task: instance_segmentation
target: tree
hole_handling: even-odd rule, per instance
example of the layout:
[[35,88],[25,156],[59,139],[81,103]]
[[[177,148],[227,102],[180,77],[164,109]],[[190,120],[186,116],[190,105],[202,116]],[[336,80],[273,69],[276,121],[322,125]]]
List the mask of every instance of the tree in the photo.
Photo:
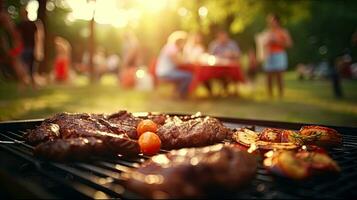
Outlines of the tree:
[[[149,58],[157,54],[171,32],[175,30],[182,29],[188,31],[199,31],[204,33],[207,43],[212,40],[216,29],[224,29],[230,32],[233,39],[237,41],[244,52],[255,45],[254,36],[266,27],[266,14],[273,12],[279,15],[283,24],[290,32],[294,41],[294,47],[288,51],[290,67],[300,62],[316,62],[343,52],[345,48],[350,46],[350,39],[357,26],[357,3],[353,1],[342,0],[338,1],[298,1],[266,0],[262,1],[250,0],[188,0],[183,1],[168,0],[170,5],[156,13],[149,10],[142,10],[141,16],[137,23],[130,23],[129,25],[137,35]],[[89,49],[88,37],[91,29],[87,21],[79,20],[68,22],[68,14],[72,11],[59,3],[66,0],[39,0],[39,6],[38,15],[45,25],[46,29],[46,59],[40,66],[40,71],[49,71],[51,60],[53,56],[52,39],[54,35],[65,37],[73,46],[73,52],[84,52],[76,49]],[[97,25],[98,28],[94,31],[93,40],[111,52],[119,52],[121,44],[120,36],[127,27],[110,27],[106,25]],[[123,9],[138,9],[137,1],[118,1],[118,5]],[[46,10],[46,5],[50,1],[57,7],[51,11]],[[20,6],[20,1],[7,0],[7,5]],[[199,9],[207,11],[199,13]]]
[[44,29],[44,53],[43,51],[44,55],[42,63],[41,61],[38,69],[39,73],[47,72],[48,70],[47,66],[49,65],[49,57],[48,53],[50,48],[50,39],[48,36],[47,16],[46,12],[46,8],[47,0],[38,0],[39,4],[38,13],[37,15],[39,20],[42,22]]

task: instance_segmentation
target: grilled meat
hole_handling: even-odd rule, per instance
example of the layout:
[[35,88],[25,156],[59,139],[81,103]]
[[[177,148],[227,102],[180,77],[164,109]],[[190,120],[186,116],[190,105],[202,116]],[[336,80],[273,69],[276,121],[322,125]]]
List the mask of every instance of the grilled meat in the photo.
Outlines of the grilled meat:
[[36,144],[50,140],[50,141],[55,139],[62,138],[73,138],[82,136],[88,136],[89,132],[94,133],[96,130],[106,132],[112,132],[108,127],[100,123],[99,119],[104,119],[104,115],[79,114],[59,113],[52,117],[47,119],[39,126],[33,130],[29,131],[25,136],[25,138],[28,142],[32,144]]
[[[108,146],[108,141],[116,141],[112,145],[117,145],[117,148],[129,151],[127,154],[137,154],[139,148],[126,148],[125,145],[121,146],[119,142],[128,141],[138,146],[137,142],[130,139],[137,139],[137,125],[144,119],[151,119],[158,123],[159,128],[157,133],[161,140],[163,148],[170,149],[175,149],[185,147],[196,147],[210,145],[224,140],[230,133],[229,129],[225,127],[219,120],[209,117],[204,118],[197,115],[182,117],[178,117],[159,114],[155,115],[150,113],[147,116],[139,118],[126,111],[120,111],[110,115],[81,113],[77,114],[61,113],[47,119],[38,127],[28,132],[25,137],[28,142],[35,145],[42,144],[35,152],[36,155],[56,159],[53,152],[59,153],[60,149],[66,149],[61,154],[63,158],[67,156],[69,159],[76,156],[76,152],[91,152],[87,154],[101,155],[96,146],[103,144],[93,141],[101,141],[108,150],[109,154],[118,152],[110,150],[111,146]],[[93,142],[82,143],[88,139]],[[121,140],[117,140],[118,136],[124,138]],[[51,145],[52,143],[53,149],[48,151]]]
[[61,113],[47,119],[39,126],[33,130],[29,131],[25,138],[30,144],[39,144],[34,151],[35,155],[56,160],[62,160],[76,158],[86,157],[86,155],[114,155],[118,154],[127,155],[137,155],[140,151],[138,143],[130,138],[128,135],[133,135],[134,131],[136,136],[136,125],[141,120],[124,111],[121,111],[108,116],[92,114],[77,114]]
[[56,139],[60,138],[59,126],[57,124],[49,123],[42,123],[41,125],[32,130],[29,130],[24,136],[28,143],[35,145],[36,145],[42,142],[48,141],[52,141]]
[[84,160],[90,157],[95,156],[115,156],[119,154],[126,156],[130,156],[137,155],[140,151],[139,147],[136,142],[128,138],[123,135],[119,135],[116,137],[107,137],[100,139],[93,137],[83,137],[64,139],[59,139],[42,143],[35,147],[34,154],[40,157],[58,161],[71,160]]
[[257,167],[256,158],[252,155],[231,146],[226,146],[221,144],[199,148],[191,148],[174,150],[166,154],[161,154],[153,157],[144,163],[137,169],[131,172],[124,174],[124,177],[128,179],[126,183],[127,188],[147,198],[168,198],[201,197],[213,190],[222,189],[234,189],[248,182],[254,176]]
[[145,119],[149,119],[156,123],[158,126],[162,126],[164,124],[166,123],[164,122],[170,118],[170,116],[168,115],[162,114],[158,114],[148,113],[148,115],[143,118]]
[[137,126],[140,122],[142,119],[135,117],[130,113],[126,111],[119,111],[119,112],[109,115],[107,118],[110,123],[107,125],[110,126],[117,132],[126,133],[130,138],[134,139],[138,139],[136,130]]
[[180,118],[174,118],[167,120],[165,124],[160,127],[159,128],[157,133],[161,140],[162,144],[162,148],[167,149],[176,149],[186,147],[198,147],[217,143],[222,141],[230,135],[230,130],[223,125],[218,119],[209,117],[191,119],[183,122]]
[[28,142],[32,144],[36,144],[50,140],[53,140],[57,138],[74,138],[83,136],[84,137],[96,137],[97,131],[110,133],[117,134],[127,134],[129,137],[134,138],[136,137],[136,128],[137,124],[142,120],[135,117],[132,114],[125,111],[121,111],[108,116],[91,114],[81,113],[79,114],[61,113],[54,116],[45,120],[42,124],[35,129],[28,132],[25,137]]

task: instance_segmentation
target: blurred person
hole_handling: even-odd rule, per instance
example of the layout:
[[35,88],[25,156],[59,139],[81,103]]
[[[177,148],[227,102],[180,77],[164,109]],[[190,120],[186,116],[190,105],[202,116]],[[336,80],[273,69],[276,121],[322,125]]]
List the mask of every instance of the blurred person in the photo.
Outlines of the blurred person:
[[267,27],[268,38],[266,43],[267,55],[263,67],[264,70],[267,74],[267,83],[269,96],[272,97],[273,95],[273,82],[274,78],[277,82],[279,91],[279,96],[282,97],[284,92],[283,77],[283,72],[287,69],[288,65],[287,55],[285,49],[292,46],[292,41],[289,32],[281,26],[279,17],[275,14],[269,14],[267,17],[267,21],[268,29]]
[[90,51],[86,50],[82,53],[81,61],[80,65],[77,66],[79,72],[83,73],[87,75],[89,75],[89,58],[90,60],[89,52]]
[[20,33],[24,49],[21,54],[21,58],[22,62],[29,74],[33,86],[36,86],[35,76],[36,72],[35,67],[35,60],[41,61],[43,57],[43,49],[41,48],[43,43],[43,27],[41,22],[39,20],[37,23],[28,19],[28,13],[25,7],[21,7],[20,10],[20,21],[17,26],[17,29]]
[[21,85],[27,85],[31,82],[20,60],[20,54],[23,48],[22,42],[21,41],[21,37],[9,15],[6,11],[4,6],[4,2],[0,0],[0,65],[3,71],[7,71],[6,66],[10,66],[14,71],[17,77],[21,83]]
[[185,62],[192,63],[199,63],[202,56],[205,52],[205,50],[204,46],[202,42],[202,35],[199,33],[195,33],[190,36],[183,49],[183,55]]
[[56,52],[54,67],[55,80],[58,82],[67,82],[69,79],[69,66],[71,62],[71,46],[67,40],[61,37],[57,36],[54,40]]
[[266,45],[269,38],[269,34],[266,29],[264,31],[255,35],[256,50],[257,59],[260,63],[265,61],[268,53],[267,51],[267,47]]
[[256,56],[256,53],[254,49],[252,47],[250,50],[249,48],[248,55],[248,76],[251,82],[254,82],[258,71],[258,64]]
[[341,78],[350,78],[351,76],[351,69],[350,67],[352,63],[352,58],[351,54],[350,49],[347,48],[342,55],[337,57],[335,62],[336,62],[337,71],[341,76]]
[[[215,40],[210,43],[209,48],[209,53],[217,57],[218,63],[219,64],[228,64],[237,63],[240,55],[240,49],[236,42],[230,38],[227,32],[223,30],[219,30],[216,35],[216,36]],[[226,78],[220,78],[219,80],[223,86],[224,90],[223,89],[224,94],[228,93],[230,80]],[[205,83],[206,88],[212,93],[212,89],[209,83]]]
[[119,68],[120,64],[120,60],[121,61],[119,56],[117,54],[113,53],[112,53],[107,56],[106,63],[108,71],[112,73],[112,72],[116,72],[121,70]]
[[[192,63],[196,64],[202,62],[202,58],[204,58],[205,52],[205,48],[202,41],[202,35],[199,33],[192,33],[194,34],[190,35],[183,49],[183,56],[184,62],[188,63]],[[203,83],[203,85],[207,90],[210,94],[212,89],[211,88],[210,81],[207,81]]]
[[141,47],[138,39],[135,34],[131,31],[126,31],[128,32],[124,33],[123,39],[122,54],[122,62],[123,68],[133,67],[138,66],[142,64],[142,56]]
[[220,30],[216,35],[216,39],[210,43],[209,48],[209,53],[218,57],[219,58],[225,59],[231,62],[235,61],[239,58],[240,54],[240,49],[236,42],[230,38],[227,32],[223,30]]
[[298,76],[298,80],[310,79],[310,80],[314,78],[314,67],[310,64],[298,63],[296,67],[296,71]]
[[95,72],[96,76],[97,76],[96,79],[100,80],[101,76],[107,72],[107,60],[105,50],[103,47],[98,47],[94,55],[93,60]]
[[133,88],[135,85],[135,73],[137,69],[142,63],[142,56],[141,47],[139,41],[136,36],[132,31],[127,31],[123,36],[122,57],[122,64],[121,71],[118,71],[118,75],[120,78],[121,85],[126,88]]
[[178,83],[178,92],[180,98],[186,98],[188,94],[189,85],[192,79],[192,74],[186,71],[178,69],[178,66],[184,63],[182,56],[183,48],[185,44],[187,37],[187,33],[183,31],[176,31],[171,33],[167,40],[167,42],[161,50],[157,62],[156,73],[159,79],[177,81]]

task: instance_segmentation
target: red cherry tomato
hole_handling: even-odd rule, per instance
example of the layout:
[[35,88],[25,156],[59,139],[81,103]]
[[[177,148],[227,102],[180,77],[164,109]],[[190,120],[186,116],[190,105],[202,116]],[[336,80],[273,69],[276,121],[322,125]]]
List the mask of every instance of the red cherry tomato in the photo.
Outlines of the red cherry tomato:
[[138,140],[139,145],[141,149],[141,152],[147,155],[153,155],[159,152],[161,145],[161,141],[159,137],[159,136],[152,132],[146,132],[142,134],[141,135]]
[[142,120],[138,125],[137,127],[137,131],[138,137],[145,132],[155,132],[153,133],[157,132],[157,124],[151,120],[147,119],[146,120]]

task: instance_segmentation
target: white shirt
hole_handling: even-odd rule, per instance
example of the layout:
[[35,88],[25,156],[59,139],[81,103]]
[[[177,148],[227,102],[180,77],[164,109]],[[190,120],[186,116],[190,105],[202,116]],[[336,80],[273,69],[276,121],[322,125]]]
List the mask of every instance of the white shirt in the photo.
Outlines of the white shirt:
[[179,49],[177,48],[175,44],[166,44],[162,49],[159,56],[157,61],[156,72],[157,76],[164,76],[171,73],[171,71],[175,69],[176,67],[176,63],[175,65],[174,61],[170,58],[174,55],[178,53],[179,53]]

